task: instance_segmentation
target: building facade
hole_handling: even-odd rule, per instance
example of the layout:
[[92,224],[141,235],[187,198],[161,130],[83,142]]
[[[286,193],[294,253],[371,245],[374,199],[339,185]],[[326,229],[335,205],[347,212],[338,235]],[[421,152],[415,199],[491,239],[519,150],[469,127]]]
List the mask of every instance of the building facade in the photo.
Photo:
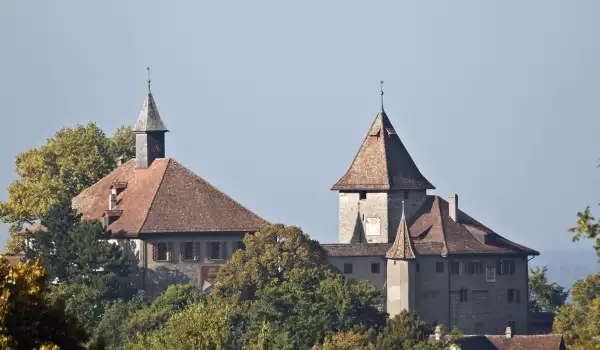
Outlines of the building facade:
[[159,114],[153,95],[149,91],[133,129],[136,137],[136,158],[121,164],[112,172],[74,198],[72,202],[73,208],[82,214],[84,219],[97,219],[102,221],[105,229],[112,232],[112,242],[121,245],[142,271],[140,282],[150,294],[156,294],[172,283],[192,283],[205,290],[210,290],[217,271],[236,250],[241,248],[243,235],[260,230],[267,222],[186,168],[174,159],[165,157],[165,135],[168,131]]
[[368,280],[385,292],[386,310],[392,316],[404,310],[415,310],[425,322],[433,325],[442,324],[449,329],[457,327],[467,334],[503,334],[508,325],[518,334],[527,334],[528,320],[528,257],[540,254],[534,250],[510,241],[494,232],[459,209],[457,195],[452,195],[446,200],[427,192],[436,188],[420,172],[398,135],[382,106],[349,169],[331,189],[339,192],[339,244],[323,244],[329,254],[331,263],[350,279]]

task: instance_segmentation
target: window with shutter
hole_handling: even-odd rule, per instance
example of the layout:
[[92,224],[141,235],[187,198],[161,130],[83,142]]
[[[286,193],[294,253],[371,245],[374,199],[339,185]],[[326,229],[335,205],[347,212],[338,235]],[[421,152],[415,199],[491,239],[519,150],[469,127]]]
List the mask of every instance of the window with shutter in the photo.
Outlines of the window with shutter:
[[185,243],[180,243],[180,260],[183,261],[185,260]]
[[153,257],[155,257],[154,261],[167,261],[169,257],[167,243],[163,242],[159,242],[154,245],[153,253]]
[[224,247],[221,242],[218,242],[212,241],[207,243],[208,257],[209,260],[219,260],[223,259]]
[[496,266],[496,272],[498,275],[502,275],[502,270],[503,272],[502,268],[503,268],[502,264],[502,260],[501,259],[497,259]]
[[212,258],[212,246],[211,242],[207,242],[206,245],[206,259],[211,260]]
[[167,259],[168,261],[172,261],[173,259],[174,251],[173,244],[174,243],[170,242],[167,244],[168,250],[168,254]]
[[153,261],[157,261],[157,259],[158,249],[157,244],[153,244],[152,247],[152,257]]
[[486,282],[496,282],[496,269],[493,267],[490,267],[486,268]]
[[200,258],[201,243],[199,242],[195,242],[194,245],[194,260],[199,260]]
[[186,243],[182,243],[183,248],[183,256],[185,260],[193,260],[194,258],[194,243],[192,242],[184,242]]
[[455,261],[450,265],[451,269],[451,274],[455,275],[459,275],[460,273],[460,263],[459,261]]
[[460,291],[460,302],[467,302],[467,298],[468,290],[465,288],[461,288]]

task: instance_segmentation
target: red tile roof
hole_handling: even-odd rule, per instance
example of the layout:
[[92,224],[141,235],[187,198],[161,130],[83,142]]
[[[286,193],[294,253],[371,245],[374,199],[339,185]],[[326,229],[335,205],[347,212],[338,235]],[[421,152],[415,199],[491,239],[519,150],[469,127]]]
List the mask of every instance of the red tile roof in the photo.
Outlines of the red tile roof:
[[[540,255],[537,251],[513,242],[499,235],[458,209],[458,223],[449,216],[449,207],[448,202],[437,196],[428,196],[408,227],[409,237],[417,255],[478,254],[513,254]],[[384,251],[383,245],[387,245],[388,249],[393,245],[391,244],[377,244],[378,248],[369,248],[364,246],[375,245],[368,243],[356,243],[354,244],[338,244],[334,245],[328,244],[323,245],[331,256],[338,256],[377,255],[372,253]]]
[[386,258],[397,259],[414,259],[415,257],[414,251],[412,245],[412,239],[411,239],[405,218],[404,213],[403,213],[395,239],[393,244],[386,254]]
[[332,188],[332,190],[357,190],[424,189],[436,189],[433,185],[421,174],[393,127],[385,112],[380,112],[372,124],[368,134],[364,140],[348,171]]
[[515,335],[509,338],[503,335],[468,336],[461,337],[456,341],[461,350],[548,350],[562,350],[566,349],[562,335],[558,334],[550,334],[546,335]]
[[119,167],[95,184],[85,190],[72,200],[73,208],[82,213],[84,219],[100,219],[108,209],[108,197],[111,186],[116,183],[127,183],[126,187],[117,197],[117,205],[115,209],[122,211],[120,217],[107,228],[113,232],[125,234],[127,236],[137,236],[141,233],[212,232],[253,232],[259,230],[267,222],[171,158],[155,159],[148,169],[135,169],[135,159],[131,160]]

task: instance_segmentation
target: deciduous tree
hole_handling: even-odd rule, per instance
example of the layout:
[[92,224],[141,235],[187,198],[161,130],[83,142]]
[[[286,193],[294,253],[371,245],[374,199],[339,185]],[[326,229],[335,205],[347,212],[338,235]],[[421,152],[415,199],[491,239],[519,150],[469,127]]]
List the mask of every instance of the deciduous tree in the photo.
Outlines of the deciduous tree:
[[570,292],[555,282],[548,283],[547,272],[547,266],[541,267],[530,268],[530,273],[528,278],[529,292],[530,311],[535,312],[549,312],[556,313],[560,307],[564,304]]

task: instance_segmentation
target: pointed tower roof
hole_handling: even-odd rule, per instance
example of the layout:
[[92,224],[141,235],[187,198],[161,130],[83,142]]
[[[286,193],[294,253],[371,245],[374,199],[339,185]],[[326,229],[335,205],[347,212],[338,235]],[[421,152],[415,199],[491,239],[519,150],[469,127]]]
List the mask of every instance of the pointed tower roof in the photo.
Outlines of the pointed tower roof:
[[421,174],[396,132],[383,108],[373,122],[366,137],[346,174],[333,186],[332,190],[413,190],[436,189],[433,185]]
[[149,91],[146,98],[144,102],[136,123],[133,129],[133,133],[140,133],[161,131],[162,132],[168,132],[168,130],[161,119],[155,102],[152,93]]
[[415,255],[413,247],[412,241],[406,221],[403,208],[402,216],[396,236],[393,244],[386,254],[386,258],[395,259],[415,259]]

